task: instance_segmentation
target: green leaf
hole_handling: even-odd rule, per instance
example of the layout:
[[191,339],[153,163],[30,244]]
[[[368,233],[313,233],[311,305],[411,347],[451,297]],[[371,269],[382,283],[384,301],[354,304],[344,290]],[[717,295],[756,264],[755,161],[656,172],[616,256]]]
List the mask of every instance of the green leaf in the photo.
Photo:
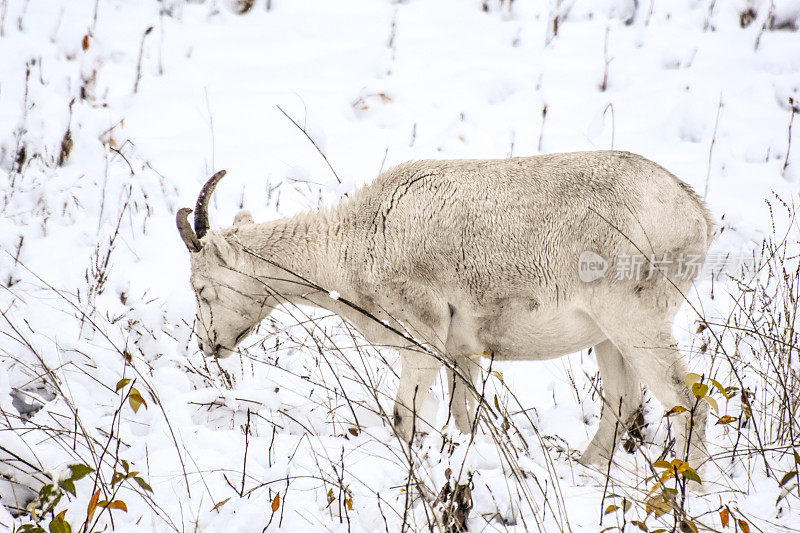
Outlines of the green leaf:
[[701,381],[702,377],[702,376],[696,373],[688,373],[686,376],[685,381],[687,389],[688,388],[692,388],[692,386],[696,383]]
[[122,465],[126,473],[129,472],[129,465],[128,461],[123,459],[121,462]]
[[49,525],[49,529],[50,533],[71,533],[71,527],[69,523],[62,518],[56,518],[51,521]]
[[80,479],[93,472],[95,470],[87,465],[81,464],[73,464],[68,466],[71,472],[70,480],[76,481]]
[[72,479],[66,479],[59,481],[59,486],[74,496],[76,496],[76,491],[74,483]]
[[800,465],[800,453],[799,455],[797,451],[793,451],[794,455],[795,463],[799,465]]
[[36,525],[32,524],[25,524],[16,529],[17,533],[46,533],[44,529]]
[[122,480],[126,478],[125,477],[122,473],[118,472],[114,472],[111,479],[111,486],[115,485]]
[[118,381],[115,388],[115,392],[118,392],[128,384],[132,381],[130,380],[132,379],[124,378]]
[[138,476],[136,476],[133,478],[142,489],[148,492],[153,492],[153,490],[151,486],[142,478]]
[[691,521],[685,519],[681,521],[680,527],[681,531],[685,532],[698,533],[698,531],[697,526]]
[[692,469],[688,467],[680,473],[687,479],[694,481],[698,483],[702,483],[702,482],[697,472]]
[[779,486],[783,486],[787,483],[795,476],[797,472],[795,471],[788,471],[782,478],[779,484]]

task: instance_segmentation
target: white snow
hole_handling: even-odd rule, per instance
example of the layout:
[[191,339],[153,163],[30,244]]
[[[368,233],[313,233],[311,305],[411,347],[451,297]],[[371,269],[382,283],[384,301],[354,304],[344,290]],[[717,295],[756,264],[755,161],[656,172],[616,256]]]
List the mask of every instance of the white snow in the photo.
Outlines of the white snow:
[[[611,482],[571,460],[589,443],[601,406],[592,381],[597,366],[586,352],[553,361],[494,364],[485,396],[513,414],[504,449],[514,455],[515,473],[491,437],[481,431],[473,441],[447,425],[446,385],[437,382],[420,413],[434,428],[410,448],[399,443],[389,424],[400,364],[392,350],[370,348],[346,324],[307,309],[281,309],[244,343],[242,353],[220,362],[205,360],[193,339],[194,299],[189,286],[189,260],[173,221],[178,208],[193,205],[201,184],[217,169],[229,171],[211,202],[213,226],[229,225],[238,209],[249,209],[258,222],[329,204],[390,166],[409,159],[501,157],[613,147],[643,154],[673,172],[703,195],[726,229],[714,248],[749,251],[772,228],[765,199],[795,199],[800,178],[800,141],[789,147],[790,99],[800,97],[800,0],[775,0],[774,23],[769,22],[769,0],[718,2],[711,0],[638,1],[618,0],[557,2],[325,0],[260,0],[249,14],[235,15],[228,2],[163,0],[78,2],[59,0],[0,1],[0,366],[0,530],[31,520],[9,514],[45,482],[43,475],[79,461],[99,470],[107,487],[122,458],[154,488],[151,496],[129,479],[114,497],[126,501],[128,512],[111,511],[116,531],[399,530],[405,519],[412,529],[427,529],[429,506],[446,480],[445,471],[473,475],[471,530],[595,531],[622,524],[622,513],[601,514],[618,493],[640,502],[652,485],[643,455],[620,455]],[[717,512],[723,504],[760,531],[800,530],[800,502],[796,489],[777,505],[780,488],[756,456],[708,470],[711,496],[690,495],[686,510],[702,524],[721,529]],[[77,497],[64,497],[58,506],[75,531],[83,524],[96,477],[91,474],[76,483]],[[686,353],[696,344],[694,317],[686,310],[675,325]],[[709,426],[714,451],[731,450],[736,434]],[[637,503],[625,517],[657,529],[659,521]],[[558,34],[547,43],[549,4],[562,6]],[[647,414],[657,443],[667,432],[653,401]],[[18,393],[29,404],[45,403],[28,421],[11,402]],[[135,412],[121,400],[132,385],[148,403]],[[409,480],[409,453],[412,472],[428,489],[426,506]],[[68,127],[73,147],[63,166],[56,163]],[[709,284],[702,284],[694,298],[713,312]],[[742,28],[739,14],[752,5],[758,17]],[[94,530],[113,527],[106,510]],[[114,386],[124,377],[134,381],[117,394]],[[653,460],[661,448],[656,444],[642,450]],[[701,369],[707,360],[696,354],[691,367]],[[772,466],[784,473],[792,464],[784,461]],[[141,43],[141,76],[134,94]]]

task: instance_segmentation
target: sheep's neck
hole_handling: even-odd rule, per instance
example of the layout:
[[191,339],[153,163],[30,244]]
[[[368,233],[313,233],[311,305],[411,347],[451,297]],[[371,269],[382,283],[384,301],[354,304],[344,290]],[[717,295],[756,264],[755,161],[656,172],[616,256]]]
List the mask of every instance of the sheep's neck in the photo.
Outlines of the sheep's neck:
[[326,219],[303,214],[295,217],[281,219],[261,224],[256,224],[240,228],[235,233],[242,244],[290,273],[295,274],[329,291],[341,290],[345,277],[339,273],[342,242],[340,233],[331,231]]

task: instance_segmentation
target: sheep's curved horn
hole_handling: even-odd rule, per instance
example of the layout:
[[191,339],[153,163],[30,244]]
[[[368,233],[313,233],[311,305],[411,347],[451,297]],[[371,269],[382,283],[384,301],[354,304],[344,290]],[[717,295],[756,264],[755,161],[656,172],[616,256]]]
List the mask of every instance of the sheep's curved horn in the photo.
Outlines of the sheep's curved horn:
[[182,239],[190,252],[198,252],[202,246],[195,233],[188,221],[188,215],[193,211],[188,208],[181,208],[176,215],[176,221],[178,230]]
[[203,238],[209,229],[208,206],[211,196],[218,183],[226,174],[226,170],[221,170],[212,176],[203,187],[198,197],[195,210],[194,225],[197,239]]

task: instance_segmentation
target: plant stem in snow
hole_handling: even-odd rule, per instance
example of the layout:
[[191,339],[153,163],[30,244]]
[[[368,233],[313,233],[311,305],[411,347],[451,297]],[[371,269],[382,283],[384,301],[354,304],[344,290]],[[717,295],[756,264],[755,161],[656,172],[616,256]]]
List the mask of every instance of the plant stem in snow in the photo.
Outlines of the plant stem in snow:
[[606,28],[604,44],[604,73],[602,82],[600,88],[604,93],[607,89],[608,83],[608,69],[609,65],[613,58],[609,59],[608,54],[608,45],[610,30],[610,26],[607,26]]
[[791,109],[791,113],[790,120],[788,128],[788,141],[786,153],[785,160],[782,170],[782,175],[785,176],[786,170],[789,164],[789,158],[791,147],[792,128],[793,120],[795,115],[798,111],[798,107],[793,104],[795,104],[794,99],[790,96],[789,102]]
[[141,76],[141,66],[143,58],[143,51],[145,40],[147,36],[153,30],[153,26],[149,26],[145,31],[142,36],[140,43],[140,47],[136,70],[136,77],[134,87],[134,94],[138,92],[139,83]]
[[708,189],[710,177],[713,152],[718,127],[719,119],[722,107],[722,94],[720,96],[713,133],[711,143],[709,149],[707,172],[703,197],[705,200],[707,197]]
[[211,136],[211,166],[212,172],[216,170],[215,163],[215,133],[214,126],[213,117],[208,96],[207,87],[204,87],[204,92],[207,111],[209,118],[209,125]]
[[547,104],[544,104],[542,108],[542,120],[540,130],[540,134],[538,142],[538,152],[541,153],[543,148],[543,139],[545,124],[547,113]]
[[342,184],[341,180],[338,175],[333,168],[328,159],[324,153],[313,139],[304,128],[299,125],[293,118],[284,111],[281,107],[276,105],[277,108],[303,133],[317,150],[324,160],[333,174],[339,184]]
[[4,37],[4,28],[5,20],[7,12],[7,0],[2,0],[2,4],[0,7],[0,37]]
[[610,101],[604,109],[603,114],[605,117],[605,113],[610,110],[611,114],[612,129],[611,136],[611,145],[610,149],[613,150],[615,142],[615,118],[613,102],[612,104]]

